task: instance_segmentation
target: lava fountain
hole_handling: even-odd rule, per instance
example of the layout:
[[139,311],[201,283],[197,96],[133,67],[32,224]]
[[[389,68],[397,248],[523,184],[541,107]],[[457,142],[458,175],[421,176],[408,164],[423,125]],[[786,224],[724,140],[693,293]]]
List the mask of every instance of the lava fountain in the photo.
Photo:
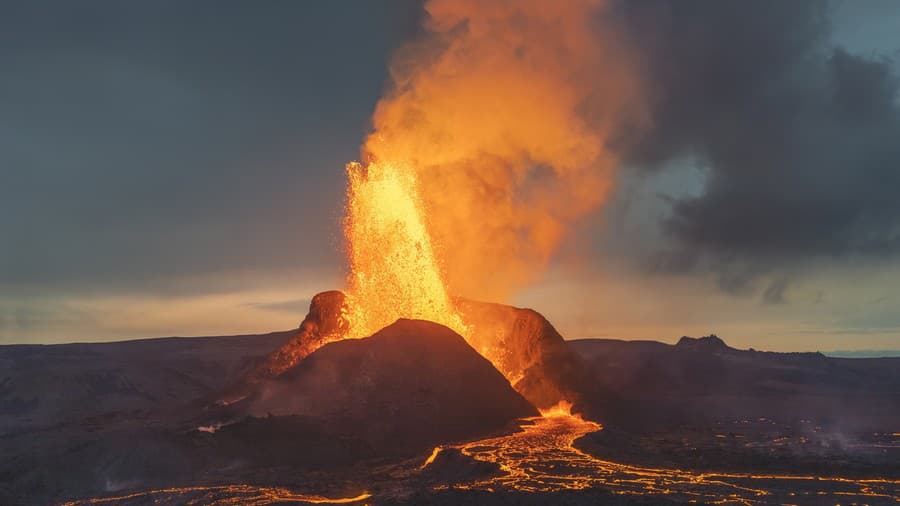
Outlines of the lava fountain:
[[501,302],[540,277],[572,224],[602,204],[610,188],[615,157],[607,146],[615,126],[636,115],[638,80],[622,45],[601,20],[606,3],[599,0],[497,2],[431,0],[425,3],[424,32],[393,55],[389,91],[379,100],[372,118],[373,130],[362,147],[362,161],[347,165],[348,187],[344,226],[349,268],[343,317],[349,338],[369,336],[400,318],[428,319],[455,330],[514,383],[523,375],[523,365],[510,366],[494,329],[453,305],[456,296]]
[[426,226],[423,205],[418,193],[416,174],[407,164],[388,162],[373,162],[366,166],[356,163],[347,165],[348,185],[345,231],[351,273],[345,306],[349,337],[356,338],[369,336],[400,318],[408,318],[428,320],[447,326],[463,336],[467,335],[467,328],[452,306],[434,250],[431,237]]

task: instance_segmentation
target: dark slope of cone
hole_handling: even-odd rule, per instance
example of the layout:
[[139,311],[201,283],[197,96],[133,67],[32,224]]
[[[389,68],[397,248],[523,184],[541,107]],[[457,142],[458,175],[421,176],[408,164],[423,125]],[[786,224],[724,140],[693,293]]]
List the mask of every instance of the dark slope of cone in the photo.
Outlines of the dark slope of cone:
[[482,302],[458,298],[453,302],[471,328],[471,339],[474,347],[500,350],[501,362],[496,366],[503,371],[514,371],[514,388],[538,408],[550,407],[562,400],[577,401],[583,374],[580,358],[570,349],[563,338],[546,318],[537,311],[500,304]]
[[503,428],[518,418],[537,415],[535,408],[509,385],[504,377],[457,334],[444,326],[421,320],[400,320],[368,338],[333,342],[322,347],[278,376],[259,383],[254,394],[239,404],[242,411],[255,416],[301,415],[328,421],[333,428],[360,436],[380,451],[418,449],[445,442],[481,436]]
[[319,293],[312,298],[308,314],[287,342],[273,352],[258,361],[235,383],[217,393],[215,400],[227,404],[245,397],[253,392],[258,384],[281,374],[327,343],[342,339],[346,334],[347,330],[345,321],[341,316],[346,296],[342,292],[334,290]]
[[[476,349],[497,350],[491,356],[500,358],[500,363],[495,364],[499,370],[506,372],[515,389],[537,408],[549,407],[562,400],[576,401],[582,375],[581,360],[569,348],[560,334],[542,315],[534,310],[457,298],[454,303],[471,329],[470,335],[471,343]],[[345,294],[339,291],[327,291],[317,295],[312,299],[309,312],[294,336],[283,346],[263,360],[222,398],[237,399],[250,393],[258,382],[278,376],[324,344],[341,339],[346,332],[346,325],[341,317]]]
[[256,373],[264,377],[274,377],[284,372],[323,345],[335,340],[343,338],[347,332],[346,324],[341,315],[345,300],[344,294],[339,291],[328,291],[317,294],[311,301],[309,312],[301,324],[296,334],[287,343],[261,363]]

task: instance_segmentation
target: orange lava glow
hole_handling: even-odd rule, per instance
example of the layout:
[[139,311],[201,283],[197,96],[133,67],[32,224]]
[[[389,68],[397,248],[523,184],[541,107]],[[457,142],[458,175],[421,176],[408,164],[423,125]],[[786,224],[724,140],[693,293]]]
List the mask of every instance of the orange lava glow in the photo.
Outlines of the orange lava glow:
[[363,166],[355,162],[348,165],[347,213],[345,227],[351,272],[346,305],[349,338],[366,337],[402,318],[424,319],[442,324],[465,336],[466,327],[453,308],[433,249],[432,240],[426,226],[423,205],[418,194],[416,174],[410,167],[399,163],[379,162]]
[[424,5],[428,15],[422,35],[396,52],[391,65],[392,87],[378,103],[373,116],[373,131],[363,146],[363,160],[401,162],[417,176],[417,192],[427,216],[426,224],[449,291],[454,296],[501,302],[539,277],[573,224],[605,202],[612,180],[615,157],[606,147],[613,127],[638,116],[640,84],[626,49],[612,28],[605,31],[601,15],[607,7],[604,0],[485,2],[478,0],[430,0]]
[[[495,342],[483,335],[474,343],[469,334],[470,326],[453,306],[451,295],[502,302],[541,275],[572,224],[603,203],[610,187],[615,159],[605,147],[612,127],[636,104],[636,80],[620,45],[611,41],[613,35],[598,28],[595,14],[604,8],[603,0],[551,2],[540,0],[493,4],[472,0],[431,0],[424,7],[429,12],[422,36],[394,55],[391,90],[379,101],[373,116],[373,130],[362,148],[363,163],[350,163],[344,229],[349,259],[346,316],[351,339],[368,336],[400,318],[424,319],[443,324],[467,338],[472,346],[497,366],[503,362]],[[523,372],[499,369],[513,384]]]
[[[887,501],[896,500],[900,480],[878,479],[856,479],[822,476],[703,472],[622,464],[596,458],[576,448],[574,444],[578,438],[602,428],[599,424],[563,413],[567,405],[543,412],[543,416],[523,420],[522,431],[505,436],[475,441],[456,446],[463,454],[476,460],[497,464],[503,474],[486,479],[451,486],[437,485],[436,490],[454,488],[468,490],[539,492],[543,493],[570,490],[602,490],[621,495],[656,495],[679,501],[713,504],[752,505],[759,504],[821,504],[831,498],[831,504],[847,502],[869,504],[874,500]],[[423,467],[433,463],[444,447],[436,448]]]
[[560,400],[557,404],[546,409],[540,409],[539,411],[543,417],[547,418],[562,417],[567,417],[578,416],[576,415],[572,415],[571,411],[573,406],[571,402],[564,400]]
[[432,452],[429,456],[421,466],[420,469],[424,469],[433,463],[442,450],[442,447],[439,446],[434,448]]
[[[388,466],[382,469],[394,484],[373,495],[367,492],[355,496],[334,498],[297,492],[283,487],[262,487],[243,484],[212,486],[176,487],[142,491],[114,497],[92,498],[66,503],[62,506],[83,506],[91,504],[149,504],[166,505],[199,504],[219,506],[265,506],[273,504],[364,504],[408,498],[410,490],[420,490],[424,483],[434,491],[454,489],[462,491],[548,493],[571,491],[597,491],[597,503],[604,503],[609,494],[644,497],[642,504],[653,504],[653,497],[674,502],[749,506],[775,504],[813,505],[826,504],[896,504],[900,499],[900,480],[879,478],[851,478],[835,476],[787,475],[761,473],[707,472],[624,464],[598,458],[577,448],[576,441],[583,436],[602,429],[601,424],[563,413],[569,407],[564,404],[547,411],[541,416],[520,420],[522,431],[461,444],[436,447],[424,460],[413,468]],[[438,467],[435,474],[429,475],[442,453],[452,448],[471,459],[496,465],[500,472],[485,478],[451,484],[434,483],[443,471]]]
[[364,338],[402,318],[429,320],[449,327],[468,340],[470,345],[491,362],[514,385],[523,372],[504,368],[504,350],[492,339],[481,336],[473,338],[470,328],[452,303],[428,227],[424,204],[419,196],[416,171],[406,163],[372,162],[366,166],[356,163],[347,164],[348,185],[345,233],[347,239],[350,270],[343,316],[347,324],[347,338]]
[[224,485],[216,486],[176,487],[143,491],[121,496],[88,499],[64,503],[62,506],[83,506],[91,504],[127,504],[131,502],[143,503],[151,499],[153,504],[202,504],[212,506],[262,506],[291,503],[304,504],[352,504],[364,501],[372,496],[368,493],[363,493],[354,497],[340,498],[330,498],[318,495],[310,495],[293,492],[283,487],[260,487],[248,485]]

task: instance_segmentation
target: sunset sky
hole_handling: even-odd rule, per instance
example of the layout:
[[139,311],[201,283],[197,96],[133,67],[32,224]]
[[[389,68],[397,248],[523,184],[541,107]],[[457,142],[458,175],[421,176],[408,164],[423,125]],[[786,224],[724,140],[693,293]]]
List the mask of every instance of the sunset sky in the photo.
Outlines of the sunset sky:
[[[0,344],[119,340],[146,337],[255,333],[296,328],[315,292],[342,287],[346,269],[341,232],[347,162],[358,158],[376,103],[385,91],[392,53],[421,33],[422,5],[408,1],[273,2],[59,1],[0,3],[0,339]],[[568,338],[605,337],[674,341],[683,335],[717,334],[734,347],[779,350],[900,350],[900,6],[895,1],[795,2],[659,1],[610,4],[604,26],[614,29],[641,78],[648,123],[639,129],[620,128],[609,143],[617,158],[613,190],[607,202],[569,230],[546,273],[506,302],[537,308]]]

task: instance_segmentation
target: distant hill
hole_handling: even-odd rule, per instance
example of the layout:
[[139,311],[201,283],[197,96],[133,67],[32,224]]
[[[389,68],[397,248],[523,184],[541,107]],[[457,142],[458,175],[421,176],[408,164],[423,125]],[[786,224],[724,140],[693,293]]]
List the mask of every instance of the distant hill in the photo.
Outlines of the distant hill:
[[[792,470],[798,461],[869,473],[874,469],[899,473],[893,437],[900,423],[900,358],[836,358],[817,353],[780,353],[733,349],[719,337],[683,338],[676,344],[606,339],[565,340],[535,311],[471,302],[466,310],[482,312],[491,325],[480,329],[512,350],[510,362],[526,371],[515,390],[493,366],[450,329],[425,321],[401,320],[366,339],[329,342],[307,354],[309,330],[327,331],[327,311],[311,312],[303,329],[261,335],[154,339],[110,343],[0,346],[0,504],[47,504],[66,499],[135,489],[207,483],[212,479],[232,483],[276,483],[312,470],[329,475],[380,459],[401,459],[427,451],[439,444],[503,432],[515,418],[537,414],[529,399],[545,403],[559,395],[571,396],[577,411],[606,427],[579,440],[585,450],[652,463],[716,467],[726,461],[725,444],[735,470],[746,461],[767,468]],[[245,388],[233,403],[215,403],[237,383]],[[867,434],[871,454],[860,458],[860,434]],[[788,437],[797,443],[765,446]],[[713,433],[714,445],[702,442]]]
[[821,352],[826,356],[838,358],[893,358],[900,357],[900,350],[838,350],[834,351],[827,351]]
[[[537,311],[500,304],[455,298],[454,305],[468,325],[468,343],[477,350],[493,350],[491,357],[497,367],[512,383],[514,388],[537,408],[547,408],[575,396],[573,388],[579,373],[578,360],[563,338],[546,318]],[[263,360],[237,382],[221,394],[221,399],[227,401],[246,396],[256,383],[279,376],[324,344],[342,339],[347,333],[347,325],[342,316],[345,312],[345,294],[335,290],[318,293],[311,300],[309,312],[294,335],[282,346]]]
[[212,404],[221,390],[256,367],[298,333],[294,331],[263,335],[182,339],[157,339],[112,343],[0,347],[0,504],[44,504],[130,489],[194,485],[212,480],[265,482],[304,470],[328,473],[337,468],[349,469],[366,459],[415,456],[440,444],[493,434],[511,428],[511,421],[539,414],[492,365],[450,329],[430,322],[401,320],[368,338],[329,343],[275,377],[259,381],[246,399],[222,407]]
[[288,331],[257,335],[183,338],[161,338],[102,343],[81,343],[50,345],[0,345],[0,436],[7,432],[52,425],[106,413],[137,410],[152,411],[192,401],[221,389],[241,372],[285,343],[295,331]]
[[900,385],[900,358],[849,359],[828,357],[820,353],[781,353],[733,349],[715,335],[697,339],[684,337],[675,345],[651,341],[625,341],[609,339],[585,339],[568,341],[570,347],[584,360],[588,383],[583,404],[598,419],[625,425],[662,425],[685,421],[694,422],[764,416],[786,419],[811,418],[838,420],[848,426],[892,427],[900,421],[900,403],[896,402]]

